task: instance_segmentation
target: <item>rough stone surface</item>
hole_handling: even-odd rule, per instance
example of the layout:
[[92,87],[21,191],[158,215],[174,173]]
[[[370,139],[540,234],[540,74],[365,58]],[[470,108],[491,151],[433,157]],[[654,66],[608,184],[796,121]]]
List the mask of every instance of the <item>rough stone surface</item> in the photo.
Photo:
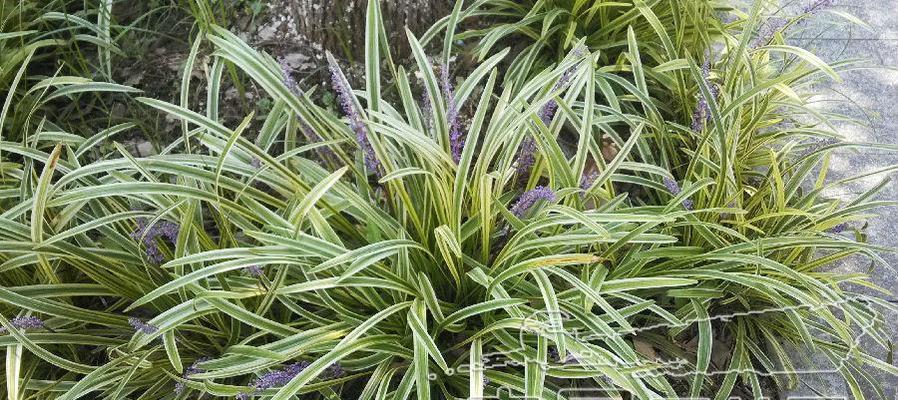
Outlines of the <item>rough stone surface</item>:
[[[802,30],[793,41],[827,61],[863,58],[867,60],[860,65],[865,68],[843,74],[843,83],[830,82],[820,85],[818,94],[811,100],[819,111],[844,113],[857,121],[840,121],[836,123],[837,131],[848,140],[898,145],[898,110],[895,106],[898,101],[898,35],[898,0],[836,0],[830,9],[837,12],[822,12],[813,20],[802,26]],[[881,150],[841,151],[833,155],[831,180],[852,176],[898,164],[898,152]],[[837,398],[853,398],[838,373],[813,373],[802,375],[802,383],[790,396],[831,396]],[[882,254],[889,265],[879,266],[869,272],[869,263],[845,262],[836,268],[842,272],[870,273],[872,281],[891,292],[889,299],[894,301],[898,292],[898,275],[895,271],[898,259],[894,254]],[[870,243],[893,249],[898,248],[898,212],[894,209],[880,209],[880,218],[874,218],[866,231]],[[882,200],[898,201],[898,182],[896,174],[881,173],[866,178],[839,191],[831,191],[825,194],[837,198],[850,198],[871,188],[886,178],[892,177],[877,197]],[[898,377],[875,373],[887,399],[898,399]],[[862,338],[859,343],[863,348],[883,359],[890,350]],[[838,12],[850,13],[869,24],[869,30],[848,23]],[[887,313],[887,322],[892,328],[892,341],[898,343],[898,315]],[[870,396],[874,394],[871,385],[860,384]],[[828,364],[815,359],[810,368]]]

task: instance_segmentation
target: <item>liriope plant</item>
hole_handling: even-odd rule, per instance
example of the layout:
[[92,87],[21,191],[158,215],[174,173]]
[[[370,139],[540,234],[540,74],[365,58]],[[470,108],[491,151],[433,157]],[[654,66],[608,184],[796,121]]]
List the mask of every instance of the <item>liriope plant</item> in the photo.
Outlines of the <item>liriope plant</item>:
[[[20,172],[19,202],[0,212],[0,323],[5,329],[7,391],[54,398],[193,398],[200,395],[245,398],[477,398],[497,395],[501,390],[533,398],[567,399],[573,389],[604,390],[603,395],[654,398],[707,395],[725,398],[743,388],[760,397],[765,374],[778,371],[795,374],[782,341],[814,349],[835,360],[854,389],[870,378],[860,366],[873,365],[895,374],[895,368],[856,349],[852,328],[860,327],[879,342],[885,340],[874,303],[889,306],[877,298],[850,292],[847,283],[866,283],[860,276],[827,274],[822,267],[857,253],[878,261],[876,247],[839,236],[840,224],[862,219],[876,203],[868,192],[846,205],[822,197],[823,179],[806,191],[797,187],[840,144],[824,145],[801,156],[808,136],[835,136],[814,125],[775,130],[782,103],[811,112],[793,92],[830,70],[803,52],[783,79],[764,59],[775,47],[747,48],[744,34],[730,35],[731,58],[705,67],[687,56],[653,72],[687,75],[708,108],[696,129],[657,116],[638,61],[626,74],[600,66],[601,54],[576,45],[552,68],[535,68],[520,84],[501,86],[498,67],[509,51],[492,55],[454,86],[450,53],[462,3],[447,19],[439,65],[432,64],[422,43],[409,33],[415,64],[408,69],[386,63],[377,1],[368,2],[368,37],[364,85],[352,87],[335,59],[328,60],[343,116],[337,116],[309,100],[316,88],[300,88],[273,58],[256,51],[226,30],[212,25],[204,38],[213,46],[205,111],[145,98],[140,101],[184,121],[184,135],[157,155],[138,159],[119,148],[119,156],[93,162],[82,155],[86,144],[3,146],[18,158],[41,166],[30,176]],[[222,126],[217,116],[224,67],[235,66],[266,91],[276,103],[259,127],[251,114],[237,127]],[[641,43],[630,33],[627,59],[640,60]],[[732,354],[721,366],[711,354],[721,348]],[[473,102],[475,111],[468,121],[458,111]],[[603,151],[603,137],[616,144],[614,155]],[[414,88],[412,75],[422,76],[423,88]],[[561,138],[573,138],[577,146],[563,146]]]
[[[536,69],[552,65],[575,47],[580,38],[583,44],[597,54],[600,65],[616,71],[628,71],[631,52],[628,48],[629,35],[634,36],[640,44],[640,61],[649,73],[646,77],[650,84],[645,90],[654,95],[660,95],[663,101],[676,100],[685,94],[687,74],[663,73],[664,82],[653,82],[656,76],[651,73],[656,66],[662,71],[668,66],[667,62],[689,56],[699,58],[725,27],[718,14],[732,8],[728,4],[703,0],[682,0],[672,1],[642,0],[608,1],[542,0],[511,1],[499,0],[481,0],[472,4],[462,16],[488,19],[492,22],[480,29],[460,33],[457,38],[464,41],[475,41],[474,56],[482,59],[493,52],[495,47],[505,42],[514,43],[519,50],[506,75],[506,84],[518,84]],[[682,105],[675,102],[657,104],[662,111],[675,112]],[[674,90],[673,96],[668,96],[667,89]]]

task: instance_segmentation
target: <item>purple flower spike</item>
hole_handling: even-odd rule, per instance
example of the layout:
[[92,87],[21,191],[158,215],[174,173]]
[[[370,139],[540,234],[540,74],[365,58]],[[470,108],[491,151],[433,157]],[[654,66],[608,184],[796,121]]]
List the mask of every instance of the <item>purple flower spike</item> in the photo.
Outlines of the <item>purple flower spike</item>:
[[142,238],[142,242],[146,251],[147,258],[158,265],[165,259],[158,247],[157,238],[161,237],[167,239],[170,243],[175,244],[179,233],[179,225],[168,221],[162,220],[158,221],[152,226],[148,227],[146,218],[137,218],[137,228],[129,235],[134,239],[138,240]]
[[264,274],[264,270],[260,266],[256,265],[252,265],[250,266],[244,268],[244,269],[247,273],[253,277],[257,278],[263,275]]
[[681,189],[677,182],[671,178],[667,177],[663,177],[663,183],[664,185],[671,194],[675,196],[679,194],[681,191]]
[[543,123],[547,126],[551,123],[558,108],[558,104],[556,100],[552,99],[541,108],[538,114],[538,116]]
[[[663,177],[663,184],[667,189],[673,196],[677,196],[681,191],[679,184],[673,179],[668,177]],[[685,199],[682,203],[685,209],[692,211],[694,207],[694,202],[690,199]]]
[[523,139],[518,153],[517,170],[518,174],[522,177],[525,177],[532,167],[535,162],[536,142],[529,136]]
[[448,66],[444,65],[441,68],[441,84],[447,107],[447,119],[450,130],[450,149],[452,153],[453,159],[456,163],[459,162],[464,144],[458,118],[458,109],[452,84],[450,79]]
[[356,108],[353,101],[353,94],[350,86],[336,61],[328,53],[328,61],[334,88],[338,95],[344,112],[349,119],[351,129],[355,132],[358,144],[364,153],[364,157],[367,168],[377,174],[379,174],[380,163],[368,138],[368,132],[359,112]]
[[597,179],[599,175],[598,171],[594,171],[586,175],[581,178],[580,187],[584,191],[589,189]]
[[133,239],[140,239],[144,234],[146,227],[147,219],[142,217],[136,218],[136,223],[137,227],[129,236]]
[[[525,176],[529,171],[535,161],[536,144],[532,138],[528,137],[521,142],[518,154],[517,171],[521,176]],[[554,98],[550,100],[538,111],[537,115],[546,126],[550,125],[556,113],[558,106],[557,102]],[[576,71],[576,66],[572,66],[571,68],[567,69],[553,86],[551,92],[554,93],[560,90],[568,84]],[[581,46],[574,50],[574,54],[581,56],[586,52]]]
[[843,222],[833,227],[828,230],[829,233],[836,234],[841,233],[849,229],[849,225],[848,224]]
[[40,318],[33,316],[23,316],[21,317],[16,317],[10,320],[11,324],[17,328],[22,329],[35,329],[44,327],[44,323]]
[[[547,126],[551,123],[557,110],[558,106],[557,101],[553,98],[542,107],[538,113],[538,116],[543,123]],[[554,85],[551,92],[554,93],[560,90],[568,84],[576,71],[576,66],[573,66],[566,70]]]
[[152,334],[158,332],[158,327],[157,327],[145,322],[142,320],[135,317],[132,317],[128,319],[129,324],[137,331],[146,334]]
[[277,60],[284,76],[283,83],[294,95],[301,96],[302,92],[299,88],[298,84],[292,76],[292,69],[286,59],[282,57]]
[[695,132],[700,132],[705,125],[708,113],[708,105],[703,96],[698,101],[696,108],[693,114],[692,119],[691,129]]
[[264,390],[269,388],[282,386],[288,383],[297,375],[309,366],[311,364],[305,360],[301,362],[292,364],[281,370],[277,370],[266,373],[257,379],[252,385],[256,392]]
[[296,376],[310,365],[306,360],[300,362],[291,364],[283,369],[265,373],[254,381],[251,386],[254,390],[250,393],[240,393],[235,397],[239,400],[246,400],[250,398],[253,393],[258,393],[266,389],[282,386],[290,382]]
[[155,226],[159,231],[159,235],[164,237],[171,242],[176,243],[179,232],[179,225],[168,221],[159,221]]
[[[20,316],[12,318],[9,322],[12,326],[19,329],[35,329],[44,327],[44,323],[40,318],[33,316]],[[7,329],[4,327],[0,327],[0,333]]]
[[[698,94],[699,99],[695,110],[692,117],[692,122],[691,129],[696,132],[701,132],[706,125],[711,116],[708,100],[700,90]],[[710,56],[706,56],[706,59],[701,68],[702,79],[707,87],[708,87],[712,98],[716,100],[718,96],[718,88],[710,81],[711,63]]]
[[330,365],[325,372],[326,376],[333,379],[342,377],[346,373],[342,366],[338,363],[333,363],[335,364]]
[[519,218],[539,200],[544,200],[549,202],[554,201],[556,197],[554,192],[546,186],[538,186],[537,187],[521,195],[510,211]]
[[151,245],[147,245],[146,252],[147,258],[155,264],[160,264],[164,261],[164,257],[160,250],[159,250],[158,246],[155,242]]
[[[528,137],[521,142],[518,154],[517,171],[521,176],[525,176],[529,171],[535,161],[536,144],[532,138]],[[554,117],[558,107],[557,101],[553,98],[540,108],[537,115],[546,126],[550,125]],[[576,71],[576,66],[572,66],[564,72],[557,82],[553,86],[551,92],[554,93],[560,90],[569,83]],[[581,56],[585,54],[585,49],[581,46],[574,50],[574,55]]]
[[[182,378],[187,379],[192,375],[204,372],[204,370],[198,367],[198,364],[207,360],[208,360],[208,357],[201,357],[195,361],[191,366],[185,369]],[[186,385],[182,382],[177,382],[175,385],[175,390],[176,394],[180,394],[186,389]]]

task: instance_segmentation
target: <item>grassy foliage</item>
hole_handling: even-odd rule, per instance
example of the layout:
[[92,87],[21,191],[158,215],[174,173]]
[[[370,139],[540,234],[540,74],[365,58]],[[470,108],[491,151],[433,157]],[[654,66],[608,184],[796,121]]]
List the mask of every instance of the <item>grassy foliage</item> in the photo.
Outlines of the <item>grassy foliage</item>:
[[[0,47],[4,55],[0,69],[0,87],[5,88],[5,101],[0,120],[5,128],[4,139],[21,143],[41,141],[28,134],[45,131],[49,135],[56,134],[55,142],[80,143],[84,139],[64,134],[84,125],[91,116],[90,110],[96,108],[108,113],[108,106],[102,102],[103,95],[109,92],[137,92],[131,88],[105,83],[111,76],[111,58],[118,50],[111,35],[109,11],[102,7],[105,3],[96,8],[76,10],[65,1],[56,0],[47,2],[4,2],[0,10],[3,32],[0,38]],[[53,118],[44,118],[49,110]]]
[[[805,105],[811,85],[854,67],[851,61],[828,66],[806,50],[784,44],[782,31],[757,39],[769,23],[760,5],[728,25],[719,22],[706,2],[636,2],[588,8],[585,2],[540,2],[528,9],[501,0],[462,5],[422,38],[407,34],[415,64],[400,67],[390,63],[377,1],[368,2],[365,83],[352,89],[333,58],[334,88],[298,88],[275,61],[208,19],[201,40],[214,50],[206,67],[206,106],[200,109],[142,97],[140,103],[183,121],[183,136],[154,156],[137,159],[122,148],[100,160],[87,156],[94,138],[63,140],[39,127],[18,124],[37,134],[22,143],[3,137],[4,189],[0,204],[0,320],[5,334],[7,391],[42,398],[193,398],[202,393],[225,397],[388,399],[468,398],[494,395],[500,386],[536,398],[564,398],[563,388],[595,388],[647,398],[702,396],[724,399],[743,390],[755,396],[792,386],[797,378],[787,347],[811,350],[834,361],[855,395],[875,383],[864,366],[898,374],[897,368],[856,349],[857,328],[884,347],[888,340],[877,307],[895,307],[853,288],[872,285],[862,276],[831,272],[831,263],[854,255],[881,263],[877,247],[864,243],[860,228],[875,209],[892,204],[874,197],[883,184],[848,201],[826,198],[823,190],[863,178],[826,179],[832,149],[884,146],[841,141],[826,116]],[[275,104],[259,126],[251,113],[237,126],[224,126],[218,116],[225,68],[234,68],[264,90]],[[483,61],[461,80],[452,79],[453,39],[482,36]],[[479,32],[454,32],[464,18],[492,14],[524,21]],[[506,68],[502,37],[517,31],[537,39]],[[345,119],[310,101],[315,91],[333,90],[341,94]],[[55,91],[131,90],[113,84],[50,81]],[[14,100],[43,84],[37,80],[7,95]],[[199,60],[197,44],[187,61],[186,75]],[[41,317],[43,327],[26,324],[25,316]],[[439,46],[436,66],[427,55]],[[669,359],[687,363],[672,370]]]

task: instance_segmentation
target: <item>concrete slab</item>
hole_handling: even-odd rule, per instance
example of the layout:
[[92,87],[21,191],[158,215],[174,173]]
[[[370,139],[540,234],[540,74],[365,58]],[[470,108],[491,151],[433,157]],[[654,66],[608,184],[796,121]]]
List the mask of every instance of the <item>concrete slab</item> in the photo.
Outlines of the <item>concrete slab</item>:
[[[849,140],[898,145],[898,67],[898,0],[837,0],[832,7],[836,12],[820,12],[816,19],[800,26],[802,30],[792,42],[810,51],[827,61],[861,58],[870,60],[859,65],[864,69],[845,73],[843,83],[826,82],[820,85],[818,95],[813,98],[814,106],[819,110],[846,114],[857,121],[836,121],[837,131]],[[832,162],[832,179],[838,179],[898,164],[898,153],[880,150],[840,151],[834,154]],[[893,301],[898,295],[898,274],[894,269],[898,264],[898,255],[887,254],[883,256],[890,265],[868,271],[869,264],[849,261],[836,266],[836,271],[870,273],[873,282],[891,291]],[[803,384],[790,396],[837,396],[852,397],[838,374],[818,374],[802,377]],[[881,246],[898,249],[898,210],[885,208],[866,230],[869,242]],[[878,197],[883,200],[898,200],[898,174],[876,174],[858,181],[839,191],[828,191],[827,196],[848,198],[867,190],[889,176],[894,180],[885,186]],[[875,373],[875,379],[883,386],[885,399],[898,399],[898,377]],[[872,27],[872,31],[846,27],[838,11],[846,11],[865,21]],[[864,339],[862,347],[883,359],[889,351]],[[898,342],[898,315],[891,315],[889,323],[893,328],[892,342]],[[861,383],[868,395],[874,395],[869,383]],[[793,2],[793,7],[809,1]]]

